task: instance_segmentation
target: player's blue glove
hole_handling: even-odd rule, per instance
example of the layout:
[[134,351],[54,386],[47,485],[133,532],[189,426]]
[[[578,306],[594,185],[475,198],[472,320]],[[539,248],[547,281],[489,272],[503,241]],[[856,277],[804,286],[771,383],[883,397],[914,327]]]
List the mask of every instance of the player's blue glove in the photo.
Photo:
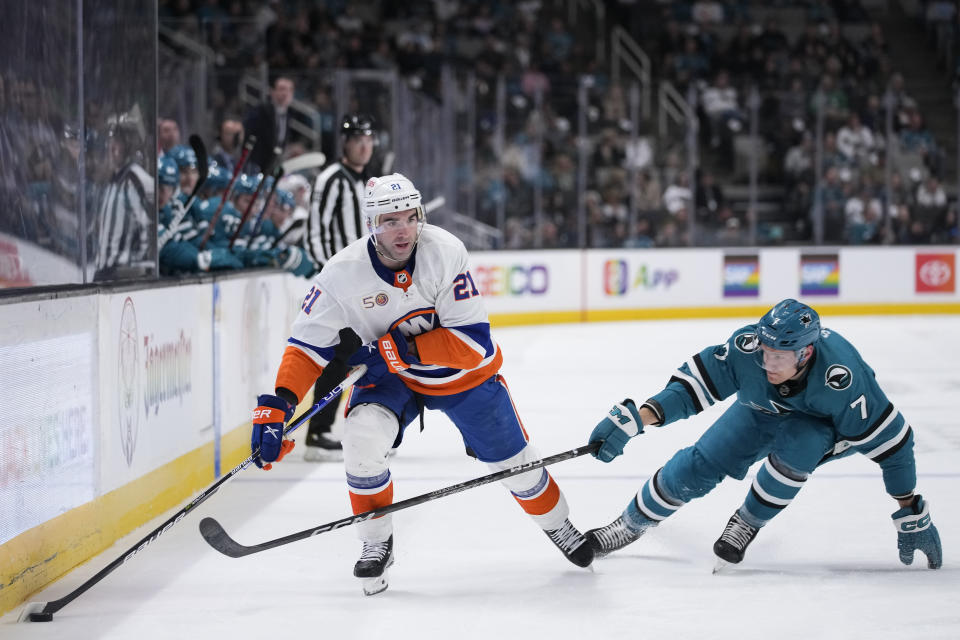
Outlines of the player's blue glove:
[[367,373],[357,382],[358,386],[364,386],[373,385],[390,373],[397,373],[406,369],[412,364],[420,364],[419,360],[411,351],[407,340],[397,328],[377,340],[362,346],[349,360],[348,364],[353,367],[363,364],[367,365]]
[[285,424],[292,418],[295,408],[285,400],[277,396],[269,394],[258,395],[258,405],[253,414],[253,426],[251,438],[251,449],[254,454],[254,463],[259,467],[269,471],[272,467],[272,462],[278,462],[295,447],[294,441],[283,439],[283,432]]
[[912,564],[915,550],[919,550],[923,552],[927,559],[928,568],[937,569],[942,566],[942,549],[938,529],[933,525],[929,512],[928,504],[923,499],[921,495],[916,495],[909,506],[900,509],[891,515],[898,534],[898,546],[900,561],[906,565]]
[[622,403],[614,405],[605,417],[593,430],[590,436],[589,443],[599,442],[603,444],[598,451],[591,455],[604,462],[609,462],[623,453],[624,447],[629,439],[643,432],[643,425],[637,407],[631,399],[625,399]]

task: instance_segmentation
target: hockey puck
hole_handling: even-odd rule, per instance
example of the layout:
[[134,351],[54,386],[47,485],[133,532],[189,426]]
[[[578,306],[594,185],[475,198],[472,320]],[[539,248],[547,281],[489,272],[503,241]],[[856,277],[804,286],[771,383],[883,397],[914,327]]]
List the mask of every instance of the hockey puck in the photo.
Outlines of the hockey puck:
[[53,617],[53,613],[37,612],[31,612],[29,615],[29,620],[32,622],[45,622],[52,621]]

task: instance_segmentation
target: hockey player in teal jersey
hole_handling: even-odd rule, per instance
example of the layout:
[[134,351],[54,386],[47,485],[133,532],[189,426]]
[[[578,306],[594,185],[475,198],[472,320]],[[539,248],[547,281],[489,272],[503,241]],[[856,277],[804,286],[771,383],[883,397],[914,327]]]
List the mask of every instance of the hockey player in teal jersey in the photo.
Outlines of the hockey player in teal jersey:
[[283,241],[280,229],[284,227],[286,221],[292,214],[296,204],[292,193],[282,189],[277,189],[267,204],[264,217],[254,236],[247,243],[248,251],[267,258],[270,265],[279,267],[301,277],[310,277],[316,270],[306,251],[301,247],[288,245]]
[[[159,268],[162,275],[175,275],[205,271],[237,269],[242,268],[242,263],[225,248],[213,246],[204,251],[199,251],[196,244],[202,234],[198,231],[192,212],[182,212],[186,199],[183,193],[177,191],[180,181],[178,168],[169,153],[158,160],[159,205],[158,220],[158,237],[163,239],[159,252]],[[190,208],[195,210],[196,205]]]
[[602,443],[595,457],[607,463],[622,454],[625,443],[649,426],[662,426],[698,413],[736,393],[737,399],[692,446],[680,450],[647,481],[618,518],[606,526],[585,534],[598,555],[608,554],[638,539],[648,528],[656,526],[692,499],[705,495],[727,476],[743,479],[752,463],[765,458],[744,502],[731,518],[713,548],[720,564],[739,563],[759,530],[794,499],[811,473],[823,463],[857,452],[879,464],[886,491],[900,506],[891,516],[897,532],[900,560],[911,565],[915,550],[923,551],[930,569],[942,566],[942,550],[938,532],[931,520],[928,503],[915,491],[916,477],[912,428],[879,387],[873,371],[849,342],[833,330],[821,327],[817,311],[791,298],[777,304],[756,323],[737,330],[727,342],[702,350],[676,370],[664,389],[638,406],[629,398],[616,405],[591,433],[590,442]]

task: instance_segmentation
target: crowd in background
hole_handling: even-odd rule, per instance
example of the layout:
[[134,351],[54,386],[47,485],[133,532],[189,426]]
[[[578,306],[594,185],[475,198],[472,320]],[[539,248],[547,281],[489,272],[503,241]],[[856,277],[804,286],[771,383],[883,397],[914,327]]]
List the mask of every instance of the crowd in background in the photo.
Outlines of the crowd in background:
[[[231,174],[252,111],[237,91],[238,74],[268,70],[295,78],[295,97],[319,111],[320,148],[333,161],[336,124],[331,69],[397,71],[408,86],[436,101],[442,99],[439,82],[444,64],[474,79],[476,111],[472,168],[455,166],[460,194],[472,193],[474,219],[489,226],[503,223],[503,248],[578,246],[578,207],[587,209],[587,247],[688,246],[691,216],[696,222],[695,244],[736,245],[749,242],[748,227],[757,222],[759,243],[812,242],[814,212],[823,209],[823,243],[956,243],[957,214],[947,169],[953,152],[934,137],[888,45],[889,34],[859,0],[695,1],[622,0],[608,3],[604,34],[597,21],[571,20],[567,2],[473,2],[465,0],[414,0],[405,3],[275,0],[159,0],[160,23],[215,50],[221,71],[214,73],[209,109],[216,130],[202,133],[220,170]],[[89,105],[84,133],[55,116],[50,92],[30,77],[3,70],[0,74],[0,229],[74,259],[80,254],[74,175],[80,149],[89,153],[87,172],[103,179],[86,190],[88,216],[101,216],[101,197],[121,163],[134,163],[150,174],[160,167],[142,154],[111,160],[110,144],[121,114],[132,114],[131,100],[112,112]],[[624,27],[650,56],[654,87],[669,81],[681,96],[692,96],[699,123],[697,170],[690,171],[685,126],[659,131],[653,119],[632,118],[628,81],[612,83],[609,61],[597,47],[615,24]],[[757,153],[760,184],[771,186],[763,210],[750,210],[743,195],[748,153]],[[920,16],[940,34],[953,32],[958,24],[955,2],[924,2]],[[364,110],[385,121],[389,116],[373,92],[353,95],[339,111]],[[590,78],[587,109],[588,140],[577,139],[578,93],[584,76]],[[158,125],[159,152],[167,154],[176,120],[161,110]],[[294,133],[286,138],[286,157],[310,150],[313,141]],[[502,81],[507,93],[506,122],[499,122],[495,89]],[[387,130],[371,168],[378,168],[391,145]],[[577,190],[581,153],[587,162],[585,192]],[[142,138],[149,124],[141,113],[137,126],[126,128]],[[761,142],[755,147],[748,136],[755,123]],[[104,233],[99,223],[84,232],[91,238]],[[493,134],[506,131],[502,146]]]

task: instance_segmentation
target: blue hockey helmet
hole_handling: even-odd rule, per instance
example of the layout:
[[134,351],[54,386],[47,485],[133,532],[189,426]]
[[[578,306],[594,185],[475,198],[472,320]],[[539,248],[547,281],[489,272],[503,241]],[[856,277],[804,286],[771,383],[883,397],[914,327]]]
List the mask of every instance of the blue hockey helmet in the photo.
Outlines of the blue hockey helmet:
[[217,193],[221,192],[228,186],[231,176],[221,167],[215,161],[210,161],[208,165],[208,174],[203,189],[210,192]]
[[171,156],[180,169],[187,168],[197,168],[198,161],[197,160],[196,154],[191,147],[184,145],[178,145],[172,148],[171,148],[167,155]]
[[819,315],[810,307],[793,299],[785,299],[774,306],[761,318],[757,325],[757,335],[760,343],[774,349],[796,351],[819,341],[821,327]]
[[276,189],[276,199],[277,203],[284,207],[292,209],[296,207],[296,202],[292,193],[283,189]]
[[157,170],[158,172],[158,181],[160,185],[175,187],[179,187],[179,170],[175,161],[169,155],[165,155],[159,158]]
[[240,174],[234,184],[234,188],[232,194],[233,196],[244,195],[253,195],[255,192],[259,182],[260,176],[252,176],[245,174]]

